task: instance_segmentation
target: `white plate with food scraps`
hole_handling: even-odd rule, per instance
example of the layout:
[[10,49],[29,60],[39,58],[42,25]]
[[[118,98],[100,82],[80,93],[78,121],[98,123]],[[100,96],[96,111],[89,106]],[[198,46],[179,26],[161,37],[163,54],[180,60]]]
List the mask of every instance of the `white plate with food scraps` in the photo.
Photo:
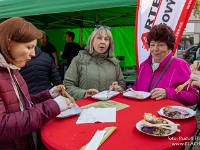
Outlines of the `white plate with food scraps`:
[[[123,96],[136,99],[145,99],[149,97],[150,95],[150,93],[149,92],[139,91],[131,92],[133,91],[130,91],[123,93]],[[137,93],[138,93],[138,95],[134,94]]]
[[[144,120],[142,120],[140,121],[136,124],[137,131],[138,130],[143,133],[153,136],[164,137],[174,134],[176,131],[170,130],[168,131],[169,133],[163,135],[159,135],[155,134],[152,133],[155,127],[145,127],[150,129],[148,130],[147,128],[148,132],[146,130],[146,132],[141,129],[144,127],[142,121]],[[165,120],[169,123],[167,124],[173,124],[175,123],[167,119],[163,119]],[[177,126],[171,126],[171,128],[176,129],[178,129]]]
[[119,94],[121,92],[113,91],[108,92],[108,90],[104,91],[103,91],[96,94],[92,96],[92,98],[100,100],[108,100],[113,97]]
[[65,118],[76,115],[80,115],[81,111],[82,113],[82,108],[81,108],[76,104],[74,105],[73,105],[71,109],[68,109],[62,112],[58,115],[55,117],[60,118]]
[[165,106],[167,107],[163,107],[158,111],[159,115],[164,116],[171,119],[185,119],[195,116],[196,113],[197,112],[189,108],[180,106]]

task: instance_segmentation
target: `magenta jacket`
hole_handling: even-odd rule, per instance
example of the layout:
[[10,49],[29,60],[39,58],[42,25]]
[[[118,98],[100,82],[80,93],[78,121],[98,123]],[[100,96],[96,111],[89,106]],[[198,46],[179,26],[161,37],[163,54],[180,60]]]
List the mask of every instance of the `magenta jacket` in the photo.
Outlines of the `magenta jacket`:
[[[163,88],[166,90],[167,98],[168,98],[181,103],[187,106],[194,105],[198,103],[199,99],[199,97],[197,89],[191,86],[189,87],[188,91],[186,90],[187,86],[180,92],[178,93],[175,92],[175,88],[186,81],[190,78],[191,71],[189,66],[187,62],[182,59],[178,58],[174,58],[164,74],[158,83],[156,87],[157,88]],[[147,92],[151,91],[154,84],[168,62],[172,56],[172,52],[160,63],[160,65],[157,70],[153,73],[152,67],[151,66],[152,62],[152,58],[151,54],[140,66],[140,69],[136,78],[136,81],[132,87],[134,90]]]

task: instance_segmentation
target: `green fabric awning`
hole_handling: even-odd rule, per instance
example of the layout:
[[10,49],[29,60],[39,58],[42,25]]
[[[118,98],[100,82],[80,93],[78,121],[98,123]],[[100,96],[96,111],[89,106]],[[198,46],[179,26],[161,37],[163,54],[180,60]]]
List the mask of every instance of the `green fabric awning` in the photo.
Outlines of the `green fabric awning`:
[[53,0],[10,0],[0,0],[0,22],[8,18],[16,16],[23,17],[27,20],[31,22],[36,26],[41,29],[57,29],[74,28],[87,27],[85,28],[91,27],[93,28],[95,24],[100,24],[110,26],[134,26],[135,20],[136,4],[136,0],[97,0],[93,1],[89,0],[61,0],[57,1]]
[[136,4],[137,0],[0,0],[0,23],[8,18],[17,16],[22,17],[31,22],[38,28],[46,31],[49,36],[50,40],[56,47],[59,60],[61,60],[59,52],[63,50],[65,42],[65,31],[70,30],[76,33],[75,41],[79,43],[84,46],[87,42],[88,37],[93,29],[95,24],[99,24],[103,25],[110,26],[114,38],[115,44],[115,56],[125,56],[125,66],[131,66],[135,65],[135,57],[134,30],[135,20]]
[[50,14],[64,12],[72,12],[85,10],[89,10],[105,8],[118,7],[125,6],[136,5],[136,0],[0,0],[0,18],[7,18],[15,16],[29,16],[45,14]]

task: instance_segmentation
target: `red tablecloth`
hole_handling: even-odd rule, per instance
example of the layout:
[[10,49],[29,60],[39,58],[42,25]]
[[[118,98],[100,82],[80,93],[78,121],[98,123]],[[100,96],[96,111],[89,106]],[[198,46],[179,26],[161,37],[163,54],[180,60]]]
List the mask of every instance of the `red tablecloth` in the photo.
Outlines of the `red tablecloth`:
[[[181,145],[177,146],[172,146],[173,143],[182,143],[189,142],[195,134],[196,129],[197,125],[196,118],[194,117],[188,119],[178,120],[170,120],[176,123],[180,124],[179,128],[181,131],[167,137],[158,137],[147,135],[138,131],[135,126],[138,121],[142,120],[145,112],[151,113],[157,116],[159,116],[157,112],[161,108],[168,105],[181,105],[181,104],[171,100],[166,99],[158,101],[149,99],[143,100],[138,100],[125,97],[121,94],[117,96],[110,99],[126,104],[130,105],[130,107],[117,111],[116,116],[116,123],[105,123],[83,124],[75,124],[79,116],[68,117],[70,118],[60,119],[56,118],[47,123],[41,130],[41,136],[44,143],[48,149],[71,150],[77,150],[87,143],[92,138],[96,131],[111,126],[116,126],[117,128],[111,135],[99,148],[99,150],[161,150],[165,149],[176,150],[182,147]],[[85,98],[87,99],[78,100],[77,103],[80,107],[81,106],[99,101],[91,98]]]

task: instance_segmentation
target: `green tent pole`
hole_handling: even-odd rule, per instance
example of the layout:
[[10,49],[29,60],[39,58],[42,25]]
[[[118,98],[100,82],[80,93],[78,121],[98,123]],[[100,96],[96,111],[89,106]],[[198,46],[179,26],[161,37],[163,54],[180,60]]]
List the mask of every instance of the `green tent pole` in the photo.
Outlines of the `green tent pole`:
[[80,46],[83,47],[83,38],[82,33],[83,35],[82,31],[83,33],[82,28],[81,26],[80,28]]

